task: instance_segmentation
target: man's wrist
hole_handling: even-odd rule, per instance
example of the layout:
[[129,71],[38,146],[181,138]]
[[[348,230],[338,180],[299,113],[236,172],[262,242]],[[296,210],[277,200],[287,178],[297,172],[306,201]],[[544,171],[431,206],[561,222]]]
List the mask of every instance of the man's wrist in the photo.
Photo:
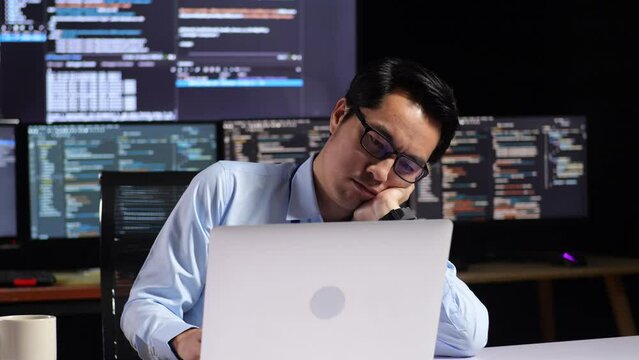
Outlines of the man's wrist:
[[383,216],[380,220],[414,220],[417,218],[414,212],[408,207],[401,207],[394,209],[390,210],[387,214]]
[[170,340],[169,340],[168,344],[172,352],[173,352],[177,359],[181,360],[182,359],[179,355],[177,348],[178,344],[176,343],[181,340],[180,337],[189,331],[196,329],[198,328],[196,327],[190,327],[174,337]]
[[178,360],[182,360],[177,351],[174,345],[175,338],[174,338],[170,340],[168,344],[169,344],[169,347],[175,356]]

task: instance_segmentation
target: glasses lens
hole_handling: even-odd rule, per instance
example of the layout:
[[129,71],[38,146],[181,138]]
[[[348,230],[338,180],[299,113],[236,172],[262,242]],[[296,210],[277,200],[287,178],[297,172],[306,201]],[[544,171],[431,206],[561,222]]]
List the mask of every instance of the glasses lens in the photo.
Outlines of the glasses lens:
[[404,156],[400,156],[395,163],[394,169],[397,174],[405,180],[412,182],[416,181],[423,176],[424,170],[423,168],[419,166],[416,162],[409,158]]
[[374,131],[367,131],[362,138],[361,143],[365,150],[375,157],[379,159],[383,159],[388,157],[394,152],[391,144],[379,134]]

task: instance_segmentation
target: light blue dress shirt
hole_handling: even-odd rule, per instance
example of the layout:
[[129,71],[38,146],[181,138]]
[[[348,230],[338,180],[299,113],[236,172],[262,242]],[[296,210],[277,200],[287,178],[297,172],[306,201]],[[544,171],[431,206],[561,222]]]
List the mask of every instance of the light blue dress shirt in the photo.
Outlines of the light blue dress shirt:
[[[195,177],[177,204],[158,236],[132,288],[121,318],[122,331],[143,359],[177,359],[167,343],[175,336],[192,327],[201,327],[202,323],[209,237],[212,228],[221,225],[260,224],[295,222],[323,222],[315,195],[311,157],[297,169],[293,164],[263,164],[220,161],[204,170]],[[449,262],[447,266],[435,354],[445,356],[472,356],[487,343],[488,315],[485,307],[465,284],[457,278],[455,267]]]

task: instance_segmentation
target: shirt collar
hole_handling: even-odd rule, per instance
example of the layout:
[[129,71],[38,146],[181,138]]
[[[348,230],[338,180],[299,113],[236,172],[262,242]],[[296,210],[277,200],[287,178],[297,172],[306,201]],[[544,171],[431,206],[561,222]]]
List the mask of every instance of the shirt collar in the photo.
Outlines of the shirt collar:
[[323,222],[317,201],[314,184],[313,173],[313,164],[314,156],[311,156],[303,163],[296,170],[291,181],[291,186],[288,210],[287,215],[287,221],[292,221],[296,220],[302,222]]

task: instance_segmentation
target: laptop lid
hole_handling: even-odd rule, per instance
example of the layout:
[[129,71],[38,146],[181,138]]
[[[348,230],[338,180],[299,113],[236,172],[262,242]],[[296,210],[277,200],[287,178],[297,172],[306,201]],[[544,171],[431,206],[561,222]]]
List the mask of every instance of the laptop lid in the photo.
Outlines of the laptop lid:
[[219,227],[213,230],[211,237],[203,322],[202,359],[314,360],[339,359],[387,360],[393,358],[408,360],[433,358],[446,267],[453,227],[450,220],[417,220],[411,221],[351,222]]

